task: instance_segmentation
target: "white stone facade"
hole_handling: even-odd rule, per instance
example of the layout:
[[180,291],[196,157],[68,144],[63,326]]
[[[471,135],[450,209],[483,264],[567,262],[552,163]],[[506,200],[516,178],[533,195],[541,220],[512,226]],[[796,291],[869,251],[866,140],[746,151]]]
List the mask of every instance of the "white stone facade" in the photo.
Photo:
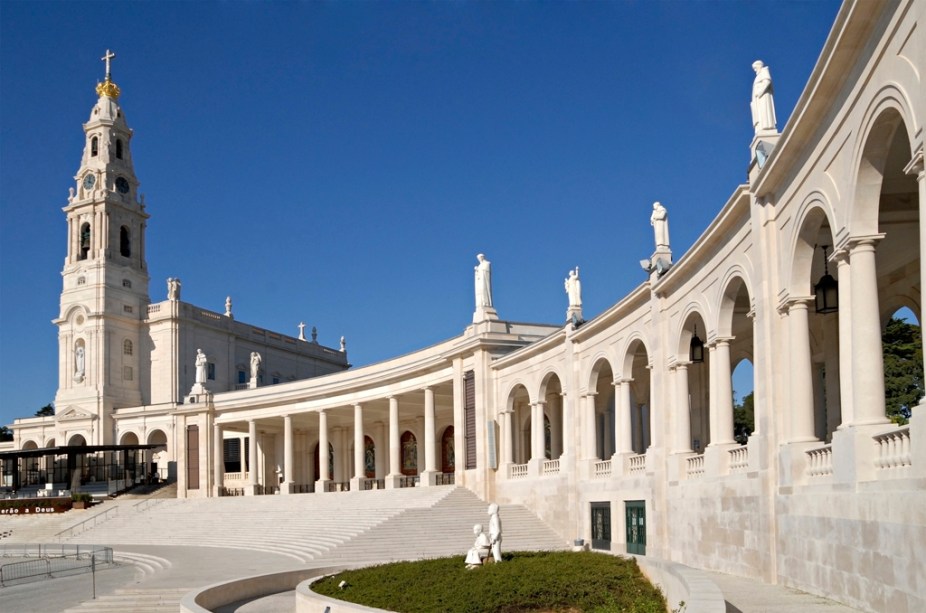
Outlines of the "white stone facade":
[[[626,518],[638,500],[646,511],[646,554],[698,567],[778,582],[871,611],[926,611],[926,425],[922,405],[915,408],[909,426],[895,426],[885,418],[881,326],[898,308],[907,307],[922,321],[924,274],[920,259],[926,245],[924,148],[926,108],[926,3],[913,0],[848,2],[842,7],[806,89],[782,133],[766,131],[752,145],[748,184],[738,186],[695,245],[666,269],[651,268],[649,280],[599,316],[564,326],[515,324],[479,313],[459,337],[373,366],[270,386],[183,397],[189,377],[153,394],[149,406],[141,390],[127,385],[112,392],[127,406],[111,412],[115,436],[132,430],[141,442],[150,423],[165,424],[176,455],[180,496],[213,496],[240,489],[241,493],[323,491],[442,484],[450,479],[489,500],[527,504],[566,539],[601,537],[591,511],[610,504],[610,549],[628,549]],[[65,423],[82,424],[105,418],[107,410],[86,404],[68,382],[70,348],[79,327],[65,304],[88,302],[66,284],[62,299],[62,374],[58,418],[15,423],[17,442],[61,437]],[[756,427],[745,446],[735,442],[731,370],[744,358],[754,365]],[[198,325],[194,307],[165,317],[156,307],[187,309],[185,304],[160,303],[143,319],[112,323],[121,334],[173,339],[178,321]],[[829,246],[828,272],[838,281],[839,311],[819,314],[814,304],[814,286],[824,273],[821,245]],[[196,333],[167,353],[166,361],[188,364],[207,332]],[[214,347],[232,356],[221,376],[232,378],[252,346]],[[240,471],[226,470],[225,440],[240,440]],[[332,473],[316,468],[315,449],[330,449]],[[180,371],[152,358],[151,379]],[[143,259],[124,266],[144,288]],[[125,294],[123,303],[147,309],[146,295]],[[704,361],[692,361],[692,338],[704,341]],[[144,214],[128,207],[129,222],[142,225]],[[72,401],[83,413],[61,414]],[[82,200],[65,209],[74,218]],[[90,380],[103,364],[91,361]]]

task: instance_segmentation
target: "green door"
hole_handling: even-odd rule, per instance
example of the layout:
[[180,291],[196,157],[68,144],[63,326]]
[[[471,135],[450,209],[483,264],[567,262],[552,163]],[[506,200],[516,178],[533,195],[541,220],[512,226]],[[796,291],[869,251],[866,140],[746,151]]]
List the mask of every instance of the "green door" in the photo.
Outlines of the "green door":
[[625,501],[626,536],[627,552],[632,554],[645,555],[646,537],[645,501]]

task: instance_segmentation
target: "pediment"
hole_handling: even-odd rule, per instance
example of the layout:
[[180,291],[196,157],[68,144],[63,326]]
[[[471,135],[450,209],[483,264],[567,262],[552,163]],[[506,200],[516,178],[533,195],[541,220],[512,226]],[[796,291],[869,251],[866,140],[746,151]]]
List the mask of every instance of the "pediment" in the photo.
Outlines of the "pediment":
[[63,412],[58,412],[56,416],[57,420],[62,421],[91,420],[96,419],[96,415],[78,406],[69,406]]

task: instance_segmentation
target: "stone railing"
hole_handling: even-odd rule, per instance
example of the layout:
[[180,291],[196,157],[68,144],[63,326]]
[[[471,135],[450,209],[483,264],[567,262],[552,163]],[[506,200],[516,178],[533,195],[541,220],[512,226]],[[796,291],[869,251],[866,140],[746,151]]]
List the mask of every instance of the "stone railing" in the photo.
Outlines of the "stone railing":
[[249,477],[249,473],[245,472],[225,472],[224,475],[224,481],[246,481]]
[[646,464],[646,456],[644,453],[628,457],[628,466],[630,474],[645,474]]
[[402,475],[399,479],[399,488],[417,487],[420,482],[420,475]]
[[160,304],[152,304],[147,306],[147,312],[149,315],[160,311]]
[[560,459],[554,459],[552,460],[544,460],[542,468],[542,474],[546,475],[551,474],[558,474],[560,471]]
[[877,449],[875,460],[875,466],[879,469],[889,469],[912,465],[911,443],[909,426],[904,426],[895,430],[872,436]]
[[599,461],[595,462],[594,467],[594,478],[603,478],[610,477],[612,472],[612,467],[610,458],[607,460]]
[[435,485],[455,485],[455,472],[448,472],[446,473],[442,472],[436,474],[435,479]]
[[702,454],[686,458],[686,476],[689,478],[699,478],[704,475],[705,468],[704,455]]
[[832,446],[828,444],[820,447],[805,451],[808,460],[807,465],[806,474],[811,477],[824,476],[833,474],[832,450]]
[[748,469],[748,447],[744,446],[734,448],[729,450],[729,464],[731,473],[737,473],[746,472]]
[[524,478],[528,476],[528,464],[510,464],[509,478],[515,479],[516,478]]

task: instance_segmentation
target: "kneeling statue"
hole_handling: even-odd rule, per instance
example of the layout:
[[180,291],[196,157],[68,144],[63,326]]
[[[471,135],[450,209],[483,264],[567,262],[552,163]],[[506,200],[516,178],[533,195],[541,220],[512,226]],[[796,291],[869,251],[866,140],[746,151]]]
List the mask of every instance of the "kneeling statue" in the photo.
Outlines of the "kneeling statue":
[[480,524],[475,524],[473,528],[473,532],[476,538],[474,545],[468,552],[465,560],[466,568],[471,569],[481,566],[489,555],[491,544],[489,538],[483,531],[483,526]]

